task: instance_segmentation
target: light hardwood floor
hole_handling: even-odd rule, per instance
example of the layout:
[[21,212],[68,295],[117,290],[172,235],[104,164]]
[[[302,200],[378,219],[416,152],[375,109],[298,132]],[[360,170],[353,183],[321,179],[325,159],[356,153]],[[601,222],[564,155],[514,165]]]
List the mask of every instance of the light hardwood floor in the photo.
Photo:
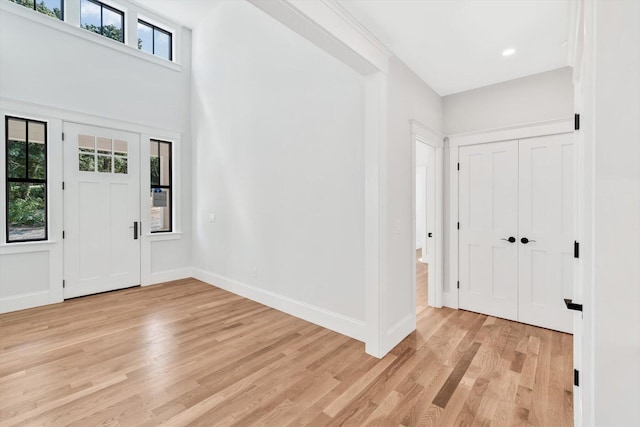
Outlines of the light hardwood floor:
[[[363,425],[391,426],[406,425],[530,425],[551,426],[572,425],[572,336],[464,311],[427,308],[419,299],[418,328],[381,361],[364,354],[364,344],[192,279],[150,287],[133,289],[82,298],[55,305],[0,315],[0,424],[37,426],[154,425],[250,426]],[[425,265],[418,264],[418,277],[426,278]]]

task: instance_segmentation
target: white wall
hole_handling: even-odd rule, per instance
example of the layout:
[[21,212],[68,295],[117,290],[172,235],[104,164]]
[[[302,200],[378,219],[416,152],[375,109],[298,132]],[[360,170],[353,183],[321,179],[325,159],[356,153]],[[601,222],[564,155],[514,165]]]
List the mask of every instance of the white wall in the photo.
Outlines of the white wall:
[[588,158],[586,174],[588,209],[586,217],[593,221],[586,235],[585,252],[584,348],[585,369],[583,373],[585,426],[640,426],[639,392],[640,374],[640,168],[640,52],[638,42],[640,38],[640,2],[633,0],[585,2],[586,15],[585,24],[585,77],[584,110],[582,114]]
[[415,168],[412,162],[412,147],[415,142],[411,136],[409,120],[414,119],[438,131],[442,130],[442,110],[441,97],[437,94],[413,72],[394,56],[389,62],[388,85],[388,132],[389,138],[387,156],[388,195],[387,212],[389,223],[387,234],[388,252],[385,281],[388,285],[386,300],[382,301],[386,322],[382,329],[391,336],[396,329],[405,327],[415,310],[413,299],[412,269],[415,270],[415,254],[412,250],[412,201],[413,197],[411,181],[415,179]]
[[[146,57],[136,49],[101,37],[67,23],[58,21],[18,5],[3,1],[0,10],[0,107],[17,115],[38,111],[36,115],[50,121],[49,147],[50,151],[49,168],[50,207],[57,207],[50,214],[50,234],[52,243],[27,246],[14,243],[0,248],[0,292],[2,311],[58,301],[62,298],[62,277],[50,273],[47,282],[38,276],[18,278],[23,272],[12,267],[26,264],[39,271],[62,271],[61,229],[62,219],[61,199],[62,161],[61,121],[73,117],[75,121],[86,119],[92,123],[120,123],[128,130],[136,131],[139,127],[160,131],[151,133],[157,137],[164,131],[180,135],[181,170],[190,171],[190,125],[191,31],[174,25],[181,64],[159,65],[159,59]],[[181,205],[176,207],[184,219],[179,225],[183,234],[175,240],[150,243],[151,280],[157,282],[187,274],[190,261],[191,174],[178,177]],[[138,10],[159,22],[168,21],[125,1],[129,11]],[[15,255],[10,253],[20,247],[22,262],[14,263]],[[33,299],[34,292],[50,292],[50,294]],[[60,254],[43,259],[43,251]],[[147,213],[141,212],[143,224]]]
[[563,68],[496,84],[443,97],[444,133],[448,135],[460,133],[493,129],[564,118],[573,116],[573,99],[572,70],[568,67]]
[[[195,202],[193,263],[196,277],[362,340],[365,334],[364,241],[364,82],[362,76],[247,2],[227,2],[218,6],[193,35],[194,71],[193,83],[194,189]],[[208,222],[209,214],[215,214],[216,222]]]

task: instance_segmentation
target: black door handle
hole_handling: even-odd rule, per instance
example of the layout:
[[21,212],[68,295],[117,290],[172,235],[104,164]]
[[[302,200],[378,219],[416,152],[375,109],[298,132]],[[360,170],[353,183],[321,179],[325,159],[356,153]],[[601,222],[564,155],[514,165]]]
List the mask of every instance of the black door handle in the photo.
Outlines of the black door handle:
[[581,304],[573,303],[572,299],[566,299],[565,297],[564,301],[567,308],[568,309],[582,312],[583,310],[583,305]]
[[524,237],[522,238],[521,239],[521,243],[526,244],[528,244],[530,242],[537,242],[534,240],[529,240],[528,238]]
[[137,240],[138,238],[138,222],[136,221],[133,226],[134,239]]
[[427,237],[430,238],[434,237],[432,236],[434,235],[430,232],[429,232]]
[[511,243],[512,243],[516,242],[516,238],[512,236],[511,236],[507,239],[502,238],[504,239],[500,239],[506,241],[507,241]]

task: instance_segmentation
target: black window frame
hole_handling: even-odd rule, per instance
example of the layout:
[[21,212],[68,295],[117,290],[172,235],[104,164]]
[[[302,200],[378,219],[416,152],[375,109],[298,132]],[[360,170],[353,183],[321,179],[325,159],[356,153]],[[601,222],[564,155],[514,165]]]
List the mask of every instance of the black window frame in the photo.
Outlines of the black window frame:
[[[138,24],[146,25],[152,29],[152,38],[151,36],[152,42],[152,55],[158,56],[155,51],[155,30],[165,34],[169,36],[169,56],[168,60],[173,62],[173,33],[169,31],[148,22],[142,19],[138,19]],[[138,50],[142,50],[141,48]]]
[[[65,20],[65,0],[60,0],[60,5],[61,17],[55,17],[64,22]],[[34,4],[32,10],[36,11],[36,12],[44,14],[45,16],[49,16],[45,14],[44,13],[37,10],[38,1],[34,0]],[[14,0],[10,0],[10,2],[17,4],[24,7],[27,7],[27,5],[21,4]]]
[[[110,40],[113,40],[125,44],[126,36],[126,28],[125,11],[116,8],[101,2],[98,0],[84,0],[89,2],[94,4],[100,7],[100,35]],[[122,40],[118,40],[108,37],[104,33],[104,24],[103,11],[105,8],[120,15],[121,16],[122,34]],[[80,27],[95,34],[99,34],[86,29],[82,24],[82,13],[80,13]],[[83,0],[80,0],[82,2]]]
[[[159,185],[154,185],[151,179],[151,161],[149,170],[150,176],[150,190],[152,193],[154,189],[164,189],[169,190],[168,200],[169,214],[169,230],[151,230],[150,232],[154,234],[157,233],[169,233],[173,232],[173,210],[174,212],[173,200],[173,142],[159,139],[149,139],[152,144],[157,144],[157,151],[156,155],[160,160],[160,144],[168,144],[169,148],[169,185],[161,185],[162,181],[160,173],[161,171],[161,162],[158,162],[158,169]],[[150,146],[150,159],[153,154]]]
[[[48,155],[48,123],[44,121],[20,117],[6,115],[5,118],[5,234],[5,240],[7,244],[12,243],[22,243],[29,242],[48,241],[49,222],[48,211],[48,205],[49,201],[48,196],[48,178],[49,174]],[[45,220],[44,225],[44,238],[32,239],[10,240],[9,225],[9,201],[10,193],[9,188],[10,183],[44,184],[44,191],[45,211],[44,216]],[[21,121],[25,123],[25,157],[25,174],[26,178],[9,178],[9,120]],[[45,179],[29,179],[29,123],[32,122],[44,125],[44,145]]]

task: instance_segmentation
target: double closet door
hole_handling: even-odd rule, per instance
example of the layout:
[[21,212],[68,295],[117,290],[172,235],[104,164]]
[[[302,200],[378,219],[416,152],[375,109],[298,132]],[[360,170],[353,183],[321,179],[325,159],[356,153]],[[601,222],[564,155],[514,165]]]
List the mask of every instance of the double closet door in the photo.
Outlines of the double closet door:
[[459,147],[460,170],[459,175],[459,304],[460,308],[565,332],[572,332],[573,313],[566,309],[563,298],[571,298],[573,288],[574,152],[571,133]]

